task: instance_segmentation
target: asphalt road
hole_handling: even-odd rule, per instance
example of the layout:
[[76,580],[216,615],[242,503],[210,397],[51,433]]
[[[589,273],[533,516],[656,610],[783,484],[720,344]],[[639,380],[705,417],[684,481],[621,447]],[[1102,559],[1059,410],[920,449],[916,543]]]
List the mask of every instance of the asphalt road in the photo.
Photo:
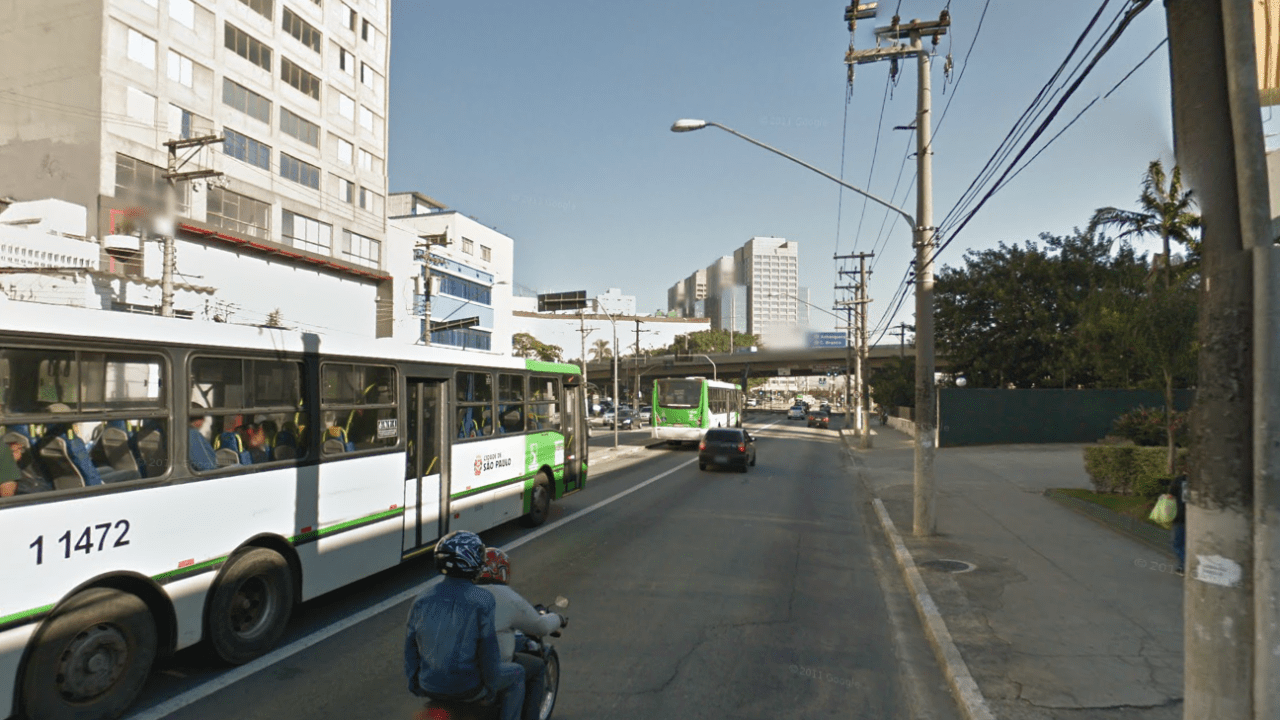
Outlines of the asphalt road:
[[[572,519],[541,534],[510,524],[482,534],[488,544],[522,543],[511,551],[514,587],[532,602],[551,603],[558,594],[569,598],[571,623],[557,643],[563,674],[556,718],[957,718],[896,568],[835,430],[808,429],[800,422],[764,415],[748,424],[759,439],[758,464],[747,473],[698,471],[694,450],[659,447],[640,450],[612,470],[604,466],[587,489],[556,504],[550,522]],[[422,702],[408,694],[401,664],[407,600],[393,601],[431,577],[429,562],[416,561],[311,602],[299,610],[283,644],[310,644],[305,649],[228,672],[197,649],[182,653],[153,676],[132,718],[181,720],[410,718]],[[308,639],[337,623],[348,626],[318,642]],[[574,514],[630,489],[631,493],[581,516]]]

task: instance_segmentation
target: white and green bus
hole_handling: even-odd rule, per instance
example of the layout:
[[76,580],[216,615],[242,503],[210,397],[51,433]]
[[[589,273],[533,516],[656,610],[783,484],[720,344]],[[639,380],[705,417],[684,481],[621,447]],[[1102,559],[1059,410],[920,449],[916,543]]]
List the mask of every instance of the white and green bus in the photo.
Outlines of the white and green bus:
[[700,442],[707,429],[721,427],[741,427],[744,402],[744,396],[739,385],[700,377],[655,380],[652,401],[652,438],[672,442]]
[[431,550],[436,539],[453,530],[482,531],[513,519],[535,526],[546,520],[553,500],[583,488],[588,470],[582,378],[576,367],[396,342],[9,302],[0,335],[0,535],[5,546],[0,571],[0,710],[41,720],[115,717],[134,701],[157,659],[204,640],[226,663],[244,663],[269,651],[278,642],[295,605]]

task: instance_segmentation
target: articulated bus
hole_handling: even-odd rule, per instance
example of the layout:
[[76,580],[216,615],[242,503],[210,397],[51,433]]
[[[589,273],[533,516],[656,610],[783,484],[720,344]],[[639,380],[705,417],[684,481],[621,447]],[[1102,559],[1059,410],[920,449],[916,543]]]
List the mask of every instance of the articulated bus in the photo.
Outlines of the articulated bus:
[[157,658],[205,640],[224,662],[242,664],[271,650],[297,604],[431,550],[438,537],[452,530],[482,531],[514,518],[535,526],[547,518],[551,501],[583,488],[588,469],[583,389],[577,367],[370,339],[0,301],[0,440],[0,533],[4,549],[0,570],[0,711],[40,720],[116,717],[133,702]]
[[744,397],[739,385],[698,377],[654,380],[652,425],[652,438],[672,442],[700,442],[707,429],[721,427],[741,427]]

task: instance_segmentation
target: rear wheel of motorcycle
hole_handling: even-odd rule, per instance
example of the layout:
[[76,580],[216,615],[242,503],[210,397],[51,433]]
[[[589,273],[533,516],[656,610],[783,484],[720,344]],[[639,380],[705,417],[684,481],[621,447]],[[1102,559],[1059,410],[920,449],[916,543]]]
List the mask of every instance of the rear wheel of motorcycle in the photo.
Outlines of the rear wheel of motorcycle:
[[542,701],[539,706],[538,720],[548,720],[552,714],[558,694],[558,687],[560,676],[560,665],[558,655],[555,649],[551,647],[544,659],[546,666],[546,689]]

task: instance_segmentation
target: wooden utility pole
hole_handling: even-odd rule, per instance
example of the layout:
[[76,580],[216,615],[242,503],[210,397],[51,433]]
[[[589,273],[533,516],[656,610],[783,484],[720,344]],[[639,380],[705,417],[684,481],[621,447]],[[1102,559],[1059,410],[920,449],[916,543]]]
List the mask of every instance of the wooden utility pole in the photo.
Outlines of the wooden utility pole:
[[1249,0],[1166,0],[1176,160],[1196,197],[1203,217],[1201,306],[1199,316],[1198,382],[1192,418],[1193,437],[1187,508],[1186,582],[1184,592],[1184,717],[1223,720],[1257,720],[1280,717],[1280,603],[1277,577],[1280,573],[1280,495],[1277,488],[1276,448],[1280,441],[1274,386],[1277,360],[1275,277],[1277,258],[1272,231],[1255,51],[1253,2]]
[[[168,159],[166,171],[163,176],[167,182],[166,205],[162,231],[163,249],[161,316],[174,317],[174,294],[173,279],[176,263],[177,199],[177,183],[206,178],[220,178],[223,173],[212,170],[181,171],[182,167],[203,147],[224,141],[221,136],[204,136],[192,138],[171,140],[164,143],[168,150]],[[185,158],[178,159],[178,150],[194,148]]]
[[[918,62],[917,165],[917,211],[915,219],[916,279],[916,427],[913,530],[915,536],[928,536],[936,533],[934,470],[937,419],[933,319],[933,276],[932,267],[934,248],[932,218],[932,174],[930,64],[931,48],[925,48],[924,37],[930,37],[935,47],[951,24],[949,11],[944,8],[937,21],[912,21],[903,25],[896,14],[890,25],[876,30],[877,41],[890,40],[889,45],[863,51],[848,50],[845,63],[851,65],[891,60],[891,73],[896,74],[898,60],[915,56]],[[905,39],[911,40],[909,45],[901,43]]]

